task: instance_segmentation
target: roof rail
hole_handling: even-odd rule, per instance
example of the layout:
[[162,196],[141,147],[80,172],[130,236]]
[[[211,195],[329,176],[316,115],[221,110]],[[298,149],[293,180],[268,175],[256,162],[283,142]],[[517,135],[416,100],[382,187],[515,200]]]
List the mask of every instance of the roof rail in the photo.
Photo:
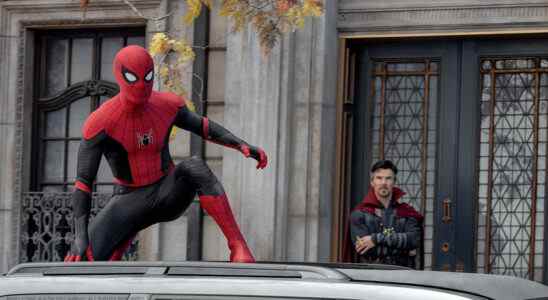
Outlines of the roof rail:
[[414,270],[414,269],[407,267],[396,265],[381,264],[359,263],[350,263],[328,262],[285,262],[265,261],[261,261],[256,263],[272,264],[295,265],[301,265],[321,267],[335,269],[357,269],[380,270]]
[[144,276],[208,276],[241,277],[287,278],[349,280],[347,276],[337,270],[320,266],[292,264],[247,264],[220,262],[74,262],[68,263],[59,262],[55,263],[26,263],[15,266],[8,272],[7,276],[21,275],[28,276],[36,275],[45,276],[97,275],[121,275]]

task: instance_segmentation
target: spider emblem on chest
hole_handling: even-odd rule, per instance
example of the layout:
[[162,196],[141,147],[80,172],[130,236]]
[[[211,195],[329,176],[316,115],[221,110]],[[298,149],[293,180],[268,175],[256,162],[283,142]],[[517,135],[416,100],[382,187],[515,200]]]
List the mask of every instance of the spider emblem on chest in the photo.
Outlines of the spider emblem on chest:
[[153,132],[152,128],[147,131],[148,132],[142,133],[137,133],[138,148],[141,149],[146,147],[154,143],[154,139]]

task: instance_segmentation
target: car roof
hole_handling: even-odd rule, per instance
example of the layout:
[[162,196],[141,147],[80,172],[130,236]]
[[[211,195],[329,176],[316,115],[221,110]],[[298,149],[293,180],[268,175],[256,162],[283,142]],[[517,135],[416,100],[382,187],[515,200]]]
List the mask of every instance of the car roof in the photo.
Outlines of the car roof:
[[[16,266],[7,273],[5,279],[16,279],[22,277],[26,280],[45,278],[44,280],[63,277],[74,282],[82,280],[82,276],[92,276],[97,279],[104,278],[110,278],[151,277],[156,281],[162,278],[194,278],[198,277],[219,280],[227,280],[237,278],[246,278],[252,280],[256,283],[260,280],[268,280],[273,283],[277,280],[298,280],[303,282],[311,281],[316,284],[323,282],[338,283],[387,284],[397,286],[403,286],[446,290],[470,294],[495,299],[524,299],[548,297],[548,287],[535,282],[514,277],[480,274],[425,271],[416,271],[405,268],[383,265],[351,264],[286,263],[273,263],[243,264],[219,262],[81,262],[79,263],[29,263]],[[40,280],[32,280],[38,284]]]
[[548,287],[537,282],[532,281],[516,277],[490,274],[463,273],[431,271],[399,270],[360,270],[348,269],[337,269],[355,281],[366,282],[373,282],[392,283],[412,285],[440,288],[457,291],[461,291],[494,299],[548,299]]

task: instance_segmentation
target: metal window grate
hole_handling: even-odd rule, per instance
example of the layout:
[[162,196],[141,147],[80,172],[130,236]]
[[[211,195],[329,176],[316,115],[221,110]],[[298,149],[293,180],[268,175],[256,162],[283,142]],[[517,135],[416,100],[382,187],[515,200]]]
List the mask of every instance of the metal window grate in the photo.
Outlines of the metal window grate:
[[481,113],[480,146],[477,175],[478,180],[477,198],[478,196],[476,258],[479,272],[510,275],[542,281],[545,188],[546,180],[546,147],[548,139],[548,60],[544,58],[486,58],[481,60],[481,94],[480,105]]
[[[74,237],[72,229],[72,216],[71,193],[55,193],[29,192],[23,194],[22,203],[21,220],[21,243],[20,262],[33,262],[62,261],[67,252]],[[92,202],[91,219],[107,204],[110,198],[111,194],[94,194]],[[123,260],[137,260],[137,256],[138,240],[134,240],[128,251],[124,256]]]
[[399,172],[397,178],[397,183],[407,194],[402,200],[409,203],[425,216],[423,255],[421,262],[425,269],[430,269],[432,260],[433,210],[435,175],[436,143],[436,130],[439,71],[439,62],[426,59],[419,60],[379,61],[373,63],[372,97],[374,108],[373,121],[372,146],[373,160],[384,159],[390,159],[398,166]]

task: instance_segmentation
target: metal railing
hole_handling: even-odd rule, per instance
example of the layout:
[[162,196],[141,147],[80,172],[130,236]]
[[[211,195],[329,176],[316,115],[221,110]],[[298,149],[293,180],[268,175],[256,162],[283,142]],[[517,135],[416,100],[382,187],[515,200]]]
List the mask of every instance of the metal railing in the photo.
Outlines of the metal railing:
[[[21,211],[20,262],[45,262],[62,261],[68,250],[74,238],[74,232],[72,226],[72,214],[71,193],[64,192],[60,193],[44,192],[25,192],[22,196]],[[93,194],[92,198],[91,219],[107,204],[112,194]],[[137,260],[138,240],[134,240],[128,251],[124,255],[123,260]]]

